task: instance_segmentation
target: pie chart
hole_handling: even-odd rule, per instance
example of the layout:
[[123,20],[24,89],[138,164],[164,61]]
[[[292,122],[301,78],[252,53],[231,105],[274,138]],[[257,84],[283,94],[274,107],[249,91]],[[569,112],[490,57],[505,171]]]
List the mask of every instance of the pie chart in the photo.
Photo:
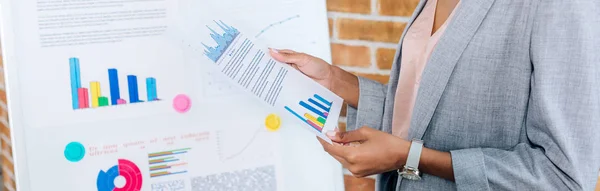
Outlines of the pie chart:
[[[142,176],[141,172],[136,164],[128,160],[123,159],[119,159],[118,164],[113,166],[106,171],[101,170],[98,175],[97,180],[97,185],[98,191],[140,191],[142,186]],[[121,187],[117,187],[115,184],[115,180],[117,177],[121,177],[125,180],[125,184]]]

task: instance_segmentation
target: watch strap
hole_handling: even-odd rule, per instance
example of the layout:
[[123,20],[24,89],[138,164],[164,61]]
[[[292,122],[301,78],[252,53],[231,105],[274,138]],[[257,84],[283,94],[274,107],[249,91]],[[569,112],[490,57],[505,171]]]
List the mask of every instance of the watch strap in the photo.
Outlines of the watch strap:
[[406,166],[409,167],[413,168],[418,169],[419,164],[422,150],[423,146],[423,141],[419,140],[413,140],[411,144],[407,159]]

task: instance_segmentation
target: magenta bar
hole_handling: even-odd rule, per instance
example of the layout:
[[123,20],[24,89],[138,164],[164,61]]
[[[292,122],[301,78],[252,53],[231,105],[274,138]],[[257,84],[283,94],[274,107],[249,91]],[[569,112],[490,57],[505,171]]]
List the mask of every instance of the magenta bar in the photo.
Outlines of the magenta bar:
[[320,132],[324,131],[323,130],[323,128],[313,122],[309,120],[307,120],[305,121],[315,129]]
[[118,106],[119,105],[127,104],[127,101],[123,99],[118,99],[117,102]]
[[89,104],[88,89],[86,88],[78,88],[78,99],[79,109],[88,108],[89,108]]

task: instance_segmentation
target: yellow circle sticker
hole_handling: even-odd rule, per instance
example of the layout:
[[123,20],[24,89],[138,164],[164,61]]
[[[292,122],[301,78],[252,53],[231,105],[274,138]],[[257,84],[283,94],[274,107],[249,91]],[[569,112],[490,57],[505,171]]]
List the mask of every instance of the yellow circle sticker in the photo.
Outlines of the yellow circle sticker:
[[281,120],[279,116],[275,114],[269,114],[265,120],[265,125],[268,131],[273,132],[275,132],[279,130],[281,125]]

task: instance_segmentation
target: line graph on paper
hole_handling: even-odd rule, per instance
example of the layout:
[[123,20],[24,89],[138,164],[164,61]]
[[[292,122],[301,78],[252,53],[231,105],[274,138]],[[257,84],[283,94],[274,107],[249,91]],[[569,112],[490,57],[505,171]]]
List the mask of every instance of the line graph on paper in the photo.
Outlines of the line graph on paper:
[[219,158],[223,162],[252,161],[261,161],[272,157],[274,152],[272,145],[273,144],[272,133],[268,132],[265,128],[257,128],[253,129],[232,131],[225,130],[217,131],[216,135]]
[[235,87],[233,83],[225,79],[221,76],[215,73],[211,72],[206,72],[203,74],[204,80],[204,95],[209,98],[228,97],[239,95],[240,91]]
[[293,20],[296,19],[300,18],[300,15],[295,15],[290,17],[289,17],[279,21],[273,23],[267,26],[258,33],[255,37],[256,38],[258,38],[266,32],[273,28],[274,27],[278,26]]

